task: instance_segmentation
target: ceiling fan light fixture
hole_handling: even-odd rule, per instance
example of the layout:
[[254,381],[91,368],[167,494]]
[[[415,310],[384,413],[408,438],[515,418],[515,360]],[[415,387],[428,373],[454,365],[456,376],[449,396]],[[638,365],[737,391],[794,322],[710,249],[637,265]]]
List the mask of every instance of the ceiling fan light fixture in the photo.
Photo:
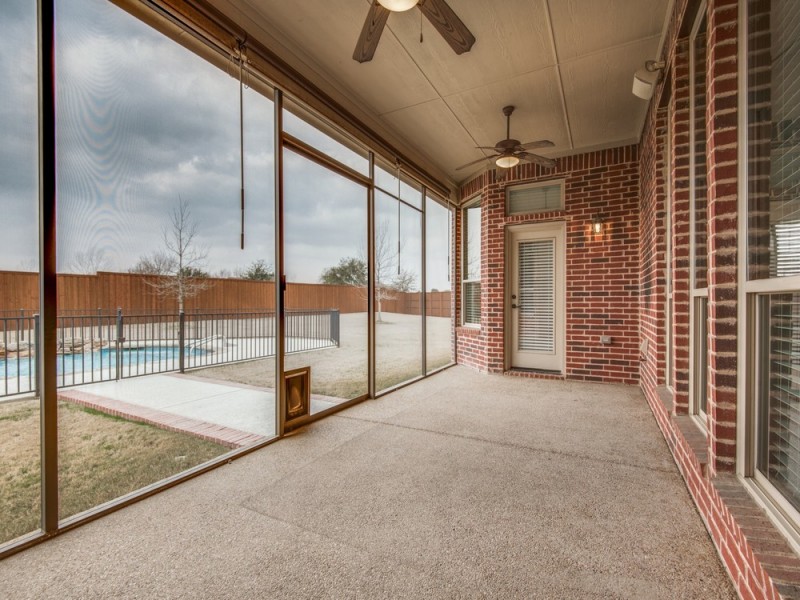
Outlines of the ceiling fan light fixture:
[[519,158],[513,155],[500,155],[496,160],[496,166],[503,168],[511,168],[519,164],[520,160]]
[[409,10],[418,4],[419,0],[377,0],[381,5],[388,10],[395,12],[403,12]]

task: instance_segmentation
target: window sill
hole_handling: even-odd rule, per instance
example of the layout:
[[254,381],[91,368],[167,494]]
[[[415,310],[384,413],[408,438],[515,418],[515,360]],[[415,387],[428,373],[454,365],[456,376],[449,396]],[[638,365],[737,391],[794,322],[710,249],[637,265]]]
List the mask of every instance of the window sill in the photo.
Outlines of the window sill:
[[738,477],[734,475],[718,475],[713,481],[714,486],[742,533],[757,560],[769,576],[783,599],[800,599],[800,559],[798,555],[798,548],[788,541],[785,527],[776,522],[774,510],[761,489],[752,479]]
[[708,442],[707,435],[698,426],[693,416],[687,415],[673,415],[671,418],[675,426],[681,434],[690,448],[699,464],[701,473],[704,478],[708,478]]

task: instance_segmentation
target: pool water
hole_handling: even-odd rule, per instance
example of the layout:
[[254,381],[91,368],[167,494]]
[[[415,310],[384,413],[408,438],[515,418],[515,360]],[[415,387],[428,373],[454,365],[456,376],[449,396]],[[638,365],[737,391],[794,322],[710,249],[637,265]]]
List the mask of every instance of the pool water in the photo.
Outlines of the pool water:
[[[178,368],[180,350],[178,346],[155,347],[124,349],[120,350],[121,367],[126,368],[140,369],[144,372],[154,372],[164,370],[172,370]],[[67,375],[116,368],[116,350],[111,348],[106,348],[92,352],[58,355],[57,360],[57,373]],[[35,373],[35,359],[31,357],[0,359],[0,376],[7,378],[27,378]],[[206,351],[186,347],[184,354],[187,357],[206,355]]]

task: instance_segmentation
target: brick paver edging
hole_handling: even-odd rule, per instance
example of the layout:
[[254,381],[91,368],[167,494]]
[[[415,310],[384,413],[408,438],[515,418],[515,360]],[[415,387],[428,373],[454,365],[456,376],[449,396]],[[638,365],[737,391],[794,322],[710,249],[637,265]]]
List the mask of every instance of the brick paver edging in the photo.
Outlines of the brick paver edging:
[[266,437],[211,423],[117,400],[77,390],[63,390],[58,393],[58,399],[97,410],[107,414],[150,425],[166,430],[190,434],[205,440],[213,442],[232,449],[239,448],[263,441]]

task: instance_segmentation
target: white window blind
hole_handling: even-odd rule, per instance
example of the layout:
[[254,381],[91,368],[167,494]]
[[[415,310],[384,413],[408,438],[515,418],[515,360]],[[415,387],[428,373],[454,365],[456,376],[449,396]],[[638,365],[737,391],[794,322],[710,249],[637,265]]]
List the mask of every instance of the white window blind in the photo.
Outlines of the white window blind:
[[520,242],[518,252],[519,270],[518,293],[518,350],[555,353],[555,239],[550,239]]
[[511,215],[550,211],[563,210],[563,183],[559,182],[551,185],[521,186],[507,188],[507,214]]
[[759,469],[796,509],[800,510],[800,293],[779,293],[760,297],[760,317],[765,337],[765,347],[761,350],[768,353],[769,359],[762,362],[762,379],[767,397],[762,399],[761,443],[762,449],[759,459]]
[[463,288],[463,300],[464,304],[463,311],[463,321],[465,324],[476,325],[480,325],[480,303],[481,285],[479,281],[476,282],[465,282]]

